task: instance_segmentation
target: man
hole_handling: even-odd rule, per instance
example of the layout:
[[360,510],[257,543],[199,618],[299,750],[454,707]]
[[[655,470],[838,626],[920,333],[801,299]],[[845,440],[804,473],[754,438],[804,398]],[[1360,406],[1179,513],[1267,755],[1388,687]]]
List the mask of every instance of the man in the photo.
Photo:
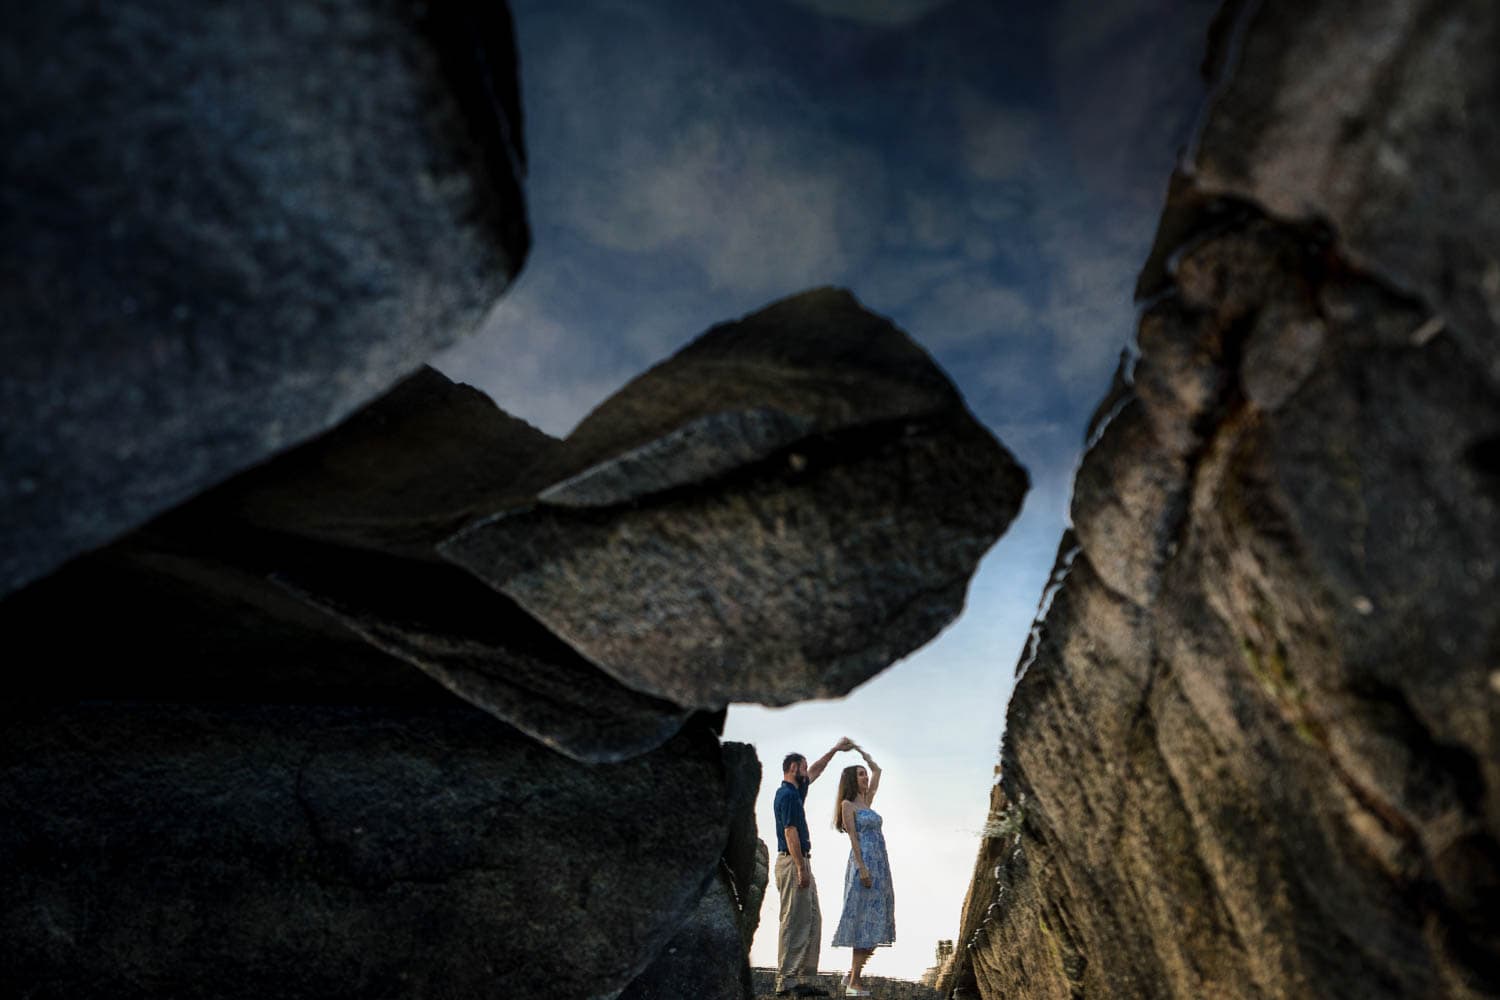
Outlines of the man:
[[831,749],[809,766],[804,756],[796,752],[787,754],[783,761],[783,782],[776,792],[774,805],[778,852],[775,865],[775,879],[780,899],[780,921],[776,991],[778,996],[827,996],[828,992],[814,985],[821,942],[821,914],[810,863],[811,842],[805,812],[807,788],[822,774],[835,753],[852,749],[853,742],[845,736]]

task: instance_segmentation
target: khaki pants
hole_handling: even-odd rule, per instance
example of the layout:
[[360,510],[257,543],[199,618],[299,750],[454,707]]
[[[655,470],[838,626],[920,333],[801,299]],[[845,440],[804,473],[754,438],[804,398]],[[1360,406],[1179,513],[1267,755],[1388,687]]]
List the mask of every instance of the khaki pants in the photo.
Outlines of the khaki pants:
[[775,866],[775,878],[780,900],[780,928],[778,940],[778,971],[776,979],[777,992],[810,981],[816,976],[821,942],[821,916],[815,880],[808,861],[809,884],[807,888],[799,888],[796,865],[790,856],[778,854]]

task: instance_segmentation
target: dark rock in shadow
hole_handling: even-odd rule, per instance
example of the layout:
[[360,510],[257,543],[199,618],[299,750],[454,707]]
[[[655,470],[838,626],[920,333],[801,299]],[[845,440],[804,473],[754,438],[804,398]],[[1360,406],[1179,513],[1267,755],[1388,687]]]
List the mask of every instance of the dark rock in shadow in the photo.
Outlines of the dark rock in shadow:
[[22,0],[8,6],[0,57],[7,103],[0,125],[6,156],[0,195],[0,294],[6,361],[0,372],[6,427],[0,446],[0,516],[8,537],[0,556],[0,595],[12,591],[234,474],[336,424],[476,325],[521,266],[529,243],[521,190],[524,156],[511,25],[505,4],[374,4],[353,0],[290,8],[275,5]]
[[728,783],[727,799],[730,817],[729,838],[722,858],[730,879],[740,916],[743,950],[747,956],[758,925],[769,874],[768,849],[759,837],[755,813],[755,803],[762,779],[762,767],[752,747],[746,744],[731,742],[722,744]]
[[[441,700],[441,691],[409,666],[553,748],[582,760],[616,761],[652,750],[679,729],[690,710],[627,689],[586,661],[508,599],[434,556],[433,544],[480,510],[513,502],[528,466],[558,442],[502,412],[481,394],[425,368],[332,432],[237,478],[0,604],[0,621],[22,641],[47,649],[69,669],[25,677],[12,696],[57,701],[75,697],[257,702],[343,699],[354,705],[387,698]],[[138,653],[128,669],[119,663],[122,650]],[[82,612],[92,627],[74,626]]]
[[686,997],[708,1000],[748,1000],[751,995],[748,966],[740,933],[740,914],[728,874],[721,871],[701,899],[698,906],[651,965],[620,994],[620,1000],[675,1000]]
[[209,998],[609,996],[628,984],[692,912],[718,867],[727,829],[724,774],[716,738],[697,724],[653,753],[619,765],[583,766],[541,747],[479,711],[451,699],[444,707],[216,706],[99,703],[6,713],[0,737],[0,799],[8,817],[0,834],[0,926],[6,935],[0,978],[36,998],[190,996]]
[[756,834],[754,807],[762,770],[751,746],[725,742],[723,749],[728,782],[729,838],[719,870],[695,910],[649,967],[622,992],[620,1000],[673,1000],[682,996],[711,1000],[748,1000],[752,993],[749,953],[767,883],[767,850]]

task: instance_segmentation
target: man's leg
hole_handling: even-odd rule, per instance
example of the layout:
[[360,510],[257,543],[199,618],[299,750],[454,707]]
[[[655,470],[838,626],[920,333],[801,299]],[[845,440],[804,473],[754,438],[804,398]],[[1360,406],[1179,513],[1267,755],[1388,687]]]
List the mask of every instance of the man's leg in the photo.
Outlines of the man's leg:
[[815,981],[820,955],[822,927],[820,905],[815,878],[812,873],[809,864],[809,875],[810,883],[804,893],[810,900],[808,923],[807,944],[804,954],[801,970],[807,982]]
[[[816,982],[817,966],[821,943],[821,915],[815,880],[809,867],[809,886],[805,888],[793,888],[793,905],[788,919],[783,926],[784,956],[781,963],[782,979],[788,988],[800,984],[811,985]],[[797,877],[795,867],[788,859],[791,885],[795,887]]]
[[775,865],[775,877],[780,903],[780,917],[778,941],[778,969],[775,986],[777,992],[794,987],[800,982],[798,961],[800,957],[799,947],[802,943],[799,910],[805,909],[805,890],[798,890],[796,866],[789,856],[778,854]]

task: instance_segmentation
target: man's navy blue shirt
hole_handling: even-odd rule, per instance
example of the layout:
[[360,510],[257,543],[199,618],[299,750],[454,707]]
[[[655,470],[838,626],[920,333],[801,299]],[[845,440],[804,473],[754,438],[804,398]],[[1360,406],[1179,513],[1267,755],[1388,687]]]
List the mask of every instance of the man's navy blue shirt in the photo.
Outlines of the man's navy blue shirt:
[[785,834],[786,827],[791,826],[796,828],[804,857],[810,856],[810,837],[804,809],[806,786],[800,789],[784,779],[774,798],[774,809],[778,850],[782,852],[788,852]]

